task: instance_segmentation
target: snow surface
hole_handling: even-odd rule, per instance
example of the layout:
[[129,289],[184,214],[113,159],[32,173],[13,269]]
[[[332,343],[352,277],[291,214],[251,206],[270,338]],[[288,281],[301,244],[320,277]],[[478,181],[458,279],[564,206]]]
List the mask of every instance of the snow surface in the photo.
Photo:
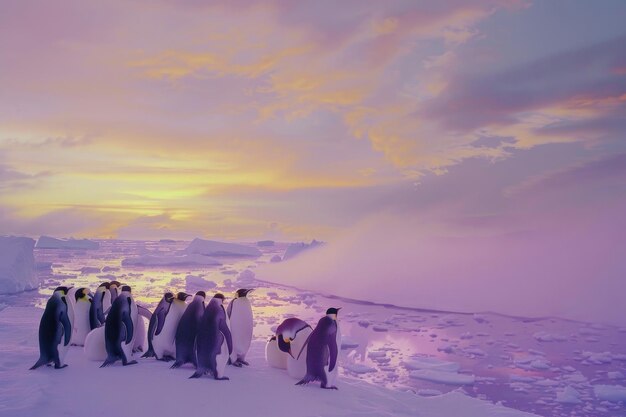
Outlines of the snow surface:
[[598,399],[603,400],[614,402],[626,402],[626,387],[622,386],[608,385],[594,385],[594,391],[595,395]]
[[37,242],[36,248],[41,249],[69,249],[92,250],[99,249],[99,243],[86,239],[59,239],[47,236],[41,236]]
[[[112,415],[161,417],[186,414],[191,411],[223,417],[236,416],[270,416],[278,417],[319,416],[330,417],[349,416],[372,417],[386,416],[455,417],[530,417],[534,415],[470,397],[458,391],[426,397],[409,392],[393,391],[358,380],[345,377],[339,381],[339,391],[323,390],[316,384],[295,387],[293,380],[281,370],[270,368],[264,360],[264,342],[254,341],[249,354],[250,367],[239,368],[227,367],[227,373],[231,381],[216,381],[209,378],[188,379],[193,370],[186,366],[173,371],[168,364],[150,359],[140,359],[137,365],[123,367],[118,364],[99,370],[99,362],[88,361],[80,347],[71,347],[66,360],[69,366],[61,370],[44,367],[34,371],[27,370],[38,358],[37,329],[42,310],[30,307],[10,307],[0,312],[0,368],[4,372],[0,381],[0,415],[13,417],[50,415],[108,417]],[[119,410],[111,410],[110,395],[117,395]]]
[[185,250],[189,254],[198,254],[208,256],[240,256],[257,257],[262,254],[257,248],[241,244],[215,241],[195,238]]
[[33,249],[35,245],[35,240],[24,237],[0,237],[0,294],[15,293],[37,288],[40,283],[36,271],[36,266]]
[[197,265],[209,266],[222,264],[220,262],[212,258],[198,254],[187,254],[189,255],[175,256],[165,256],[145,255],[137,257],[122,259],[122,266],[174,266]]

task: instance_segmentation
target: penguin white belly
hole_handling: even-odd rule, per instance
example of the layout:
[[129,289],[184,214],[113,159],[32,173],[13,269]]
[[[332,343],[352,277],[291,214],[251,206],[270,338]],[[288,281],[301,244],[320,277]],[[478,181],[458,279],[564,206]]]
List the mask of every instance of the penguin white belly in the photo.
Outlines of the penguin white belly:
[[147,333],[144,320],[142,316],[138,316],[137,323],[136,334],[136,338],[133,347],[133,351],[140,351],[144,352],[147,348],[147,339],[146,337]]
[[[61,338],[60,342],[57,347],[58,354],[59,354],[60,364],[62,367],[65,363],[65,358],[69,348],[70,344],[66,345],[64,345],[65,341],[65,335],[63,334]],[[63,332],[63,326],[59,323],[58,325],[61,330],[62,334]]]
[[224,371],[229,358],[228,345],[225,336],[222,344],[220,353],[217,354],[216,359],[216,363],[217,377],[220,378],[224,376]]
[[244,298],[238,298],[232,301],[234,303],[231,311],[230,322],[229,326],[231,330],[233,346],[233,351],[230,359],[234,362],[238,359],[245,360],[245,357],[250,347],[253,333],[253,316],[251,304],[247,298],[243,297]]
[[133,299],[130,308],[130,317],[133,324],[133,334],[130,342],[128,343],[125,342],[125,337],[122,341],[121,346],[127,360],[130,361],[132,360],[133,348],[135,341],[137,333],[137,329],[138,313],[136,305]]
[[88,333],[85,339],[84,348],[85,355],[89,360],[96,361],[104,361],[107,357],[105,342],[105,334],[104,329],[106,327],[102,326],[95,329]]
[[74,322],[72,326],[72,336],[71,343],[75,345],[82,346],[84,345],[86,336],[90,331],[89,312],[91,303],[87,300],[79,300],[76,304],[74,310]]
[[337,347],[337,355],[338,355],[336,364],[334,369],[330,372],[328,372],[329,365],[325,366],[325,369],[328,381],[328,386],[336,386],[338,378],[339,362],[339,358],[341,350],[342,337],[340,327],[338,322],[337,325],[337,331],[336,335]]
[[267,363],[272,367],[280,369],[287,369],[287,359],[289,355],[281,351],[278,346],[277,339],[274,338],[273,340],[269,340],[266,345],[265,350],[265,355]]
[[176,357],[175,337],[177,328],[181,318],[185,310],[186,306],[182,301],[175,300],[170,307],[168,314],[166,316],[164,325],[159,335],[154,334],[152,343],[153,345],[154,351],[157,357],[161,358],[166,355],[172,356]]
[[[287,372],[292,378],[301,379],[306,375],[306,367],[307,349],[302,350],[302,348],[308,337],[312,332],[312,328],[308,327],[298,332],[295,339],[291,343],[291,352],[295,358],[293,358],[287,354]],[[298,360],[298,354],[303,351]]]
[[102,303],[103,308],[103,312],[105,315],[107,314],[109,309],[111,308],[112,302],[111,294],[109,290],[105,290],[104,295]]

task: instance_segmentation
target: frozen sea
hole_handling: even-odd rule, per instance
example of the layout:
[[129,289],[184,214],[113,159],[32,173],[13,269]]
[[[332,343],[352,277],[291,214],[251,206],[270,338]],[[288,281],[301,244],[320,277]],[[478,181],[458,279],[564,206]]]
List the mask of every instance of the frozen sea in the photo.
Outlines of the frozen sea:
[[552,318],[532,319],[505,316],[487,312],[471,314],[402,308],[334,297],[331,288],[323,295],[301,289],[254,280],[244,284],[236,281],[240,273],[267,262],[275,255],[283,255],[286,244],[258,248],[263,252],[260,258],[217,257],[222,266],[122,267],[122,259],[145,255],[165,256],[181,252],[190,242],[174,241],[161,242],[102,240],[98,250],[79,250],[35,249],[35,257],[39,264],[51,263],[51,268],[38,270],[44,282],[40,290],[0,297],[0,305],[7,306],[43,306],[54,287],[62,284],[95,288],[103,281],[117,280],[132,286],[136,301],[152,310],[165,291],[207,291],[208,295],[220,291],[230,298],[238,287],[256,288],[250,296],[255,317],[254,338],[260,341],[267,340],[277,325],[285,318],[296,316],[314,326],[328,307],[342,307],[339,317],[344,338],[340,361],[340,373],[385,387],[427,397],[459,389],[471,396],[502,404],[508,407],[547,416],[625,416],[626,410],[626,328]]

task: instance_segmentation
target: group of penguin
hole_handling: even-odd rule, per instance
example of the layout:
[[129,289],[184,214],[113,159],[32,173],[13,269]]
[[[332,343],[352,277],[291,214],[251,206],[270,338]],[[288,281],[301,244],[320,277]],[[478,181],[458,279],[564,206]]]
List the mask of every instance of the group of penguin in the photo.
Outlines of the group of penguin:
[[[92,296],[88,288],[58,286],[47,303],[39,325],[39,359],[30,369],[53,364],[55,369],[66,368],[64,358],[70,345],[83,346],[87,359],[103,361],[101,367],[106,367],[120,360],[124,366],[138,363],[132,357],[133,353],[145,351],[141,357],[174,362],[171,368],[178,368],[189,362],[196,368],[191,378],[198,378],[209,373],[215,380],[229,380],[223,373],[227,364],[239,367],[247,365],[246,356],[252,341],[254,321],[251,303],[247,296],[253,289],[238,289],[226,309],[224,294],[216,293],[207,304],[205,291],[197,291],[190,303],[185,302],[192,296],[184,292],[166,292],[153,312],[135,303],[130,286],[113,281],[102,283]],[[341,345],[341,334],[337,320],[338,308],[329,308],[314,329],[304,321],[294,317],[284,320],[266,344],[265,354],[269,365],[276,368],[286,369],[289,375],[300,380],[296,386],[319,380],[321,388],[336,389],[338,351]],[[150,319],[147,332],[141,316]]]

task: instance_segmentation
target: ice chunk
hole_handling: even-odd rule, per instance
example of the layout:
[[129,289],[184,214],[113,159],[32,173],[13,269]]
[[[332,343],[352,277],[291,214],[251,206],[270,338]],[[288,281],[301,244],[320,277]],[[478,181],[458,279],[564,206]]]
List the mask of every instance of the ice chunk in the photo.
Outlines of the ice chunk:
[[47,236],[41,236],[37,242],[36,247],[39,249],[69,249],[92,250],[99,249],[99,243],[86,239],[59,239]]
[[37,288],[40,283],[36,273],[36,267],[33,250],[35,244],[35,240],[25,237],[0,237],[0,293],[16,293]]
[[270,260],[270,262],[274,263],[279,262],[283,261],[282,260],[282,258],[278,255],[274,255]]
[[85,266],[86,267],[82,267],[80,270],[81,275],[94,274],[100,273],[101,271],[101,269],[97,267],[93,267]]
[[304,251],[309,250],[315,248],[324,244],[323,242],[313,240],[308,244],[303,242],[293,243],[288,246],[282,258],[283,260],[287,260],[292,258],[298,255]]
[[348,363],[343,366],[343,368],[351,372],[358,374],[363,374],[367,373],[376,372],[376,368],[363,364],[355,363]]
[[146,255],[122,260],[122,266],[182,266],[199,265],[203,266],[220,265],[222,264],[220,262],[210,257],[196,254],[188,254],[190,255],[176,256],[162,256]]
[[205,279],[199,276],[191,275],[187,275],[185,279],[187,289],[188,288],[193,287],[193,289],[211,289],[216,287],[217,285],[215,282]]
[[626,401],[626,387],[622,386],[610,385],[594,385],[594,393],[596,397],[600,400],[604,400],[613,402]]
[[556,396],[556,400],[558,403],[569,404],[578,404],[582,402],[580,398],[580,393],[575,389],[570,386],[566,386],[563,390],[557,392]]
[[262,247],[270,247],[274,246],[275,242],[271,240],[263,240],[257,242],[257,246]]
[[431,357],[419,357],[414,359],[404,361],[401,363],[406,369],[411,370],[419,370],[428,369],[440,371],[452,372],[456,372],[460,370],[460,365],[454,362],[446,361]]
[[240,244],[215,241],[195,238],[185,250],[189,254],[196,254],[208,256],[238,256],[257,257],[261,255],[261,253],[257,248]]
[[428,369],[411,371],[409,375],[411,378],[424,380],[437,383],[453,385],[469,385],[474,384],[475,380],[474,375],[464,374]]

